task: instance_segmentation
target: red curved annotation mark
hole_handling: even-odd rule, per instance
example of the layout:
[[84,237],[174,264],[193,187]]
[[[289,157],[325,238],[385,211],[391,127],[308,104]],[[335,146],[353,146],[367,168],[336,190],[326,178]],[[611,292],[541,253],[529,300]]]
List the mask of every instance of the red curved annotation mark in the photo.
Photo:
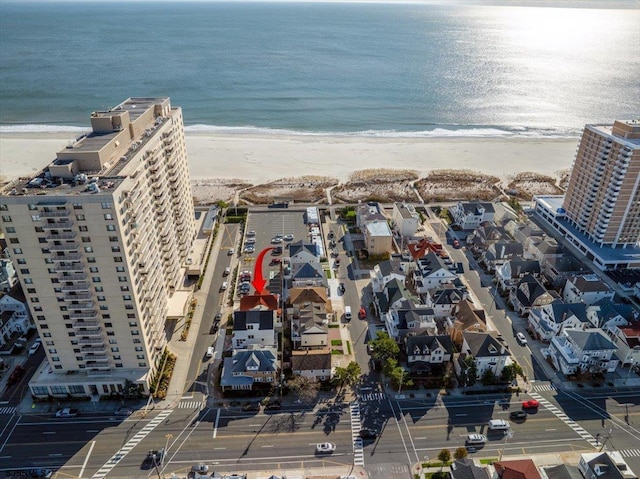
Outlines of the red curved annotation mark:
[[257,295],[268,294],[268,290],[265,290],[266,281],[263,276],[263,271],[262,269],[264,256],[265,256],[267,252],[274,249],[274,247],[269,247],[264,249],[259,253],[254,266],[254,273],[252,283]]

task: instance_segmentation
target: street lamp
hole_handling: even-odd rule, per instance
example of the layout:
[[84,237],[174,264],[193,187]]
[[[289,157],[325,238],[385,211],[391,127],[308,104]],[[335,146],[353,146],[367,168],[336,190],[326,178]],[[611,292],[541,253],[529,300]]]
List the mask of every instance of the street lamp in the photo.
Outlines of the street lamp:
[[163,464],[165,456],[166,456],[168,448],[168,444],[169,440],[173,438],[173,435],[169,433],[165,435],[166,440],[164,452],[161,458],[161,465]]
[[503,453],[507,443],[508,439],[512,437],[513,435],[513,431],[509,430],[507,431],[505,431],[505,439],[502,448],[501,448],[499,457],[498,461],[501,461],[502,459]]

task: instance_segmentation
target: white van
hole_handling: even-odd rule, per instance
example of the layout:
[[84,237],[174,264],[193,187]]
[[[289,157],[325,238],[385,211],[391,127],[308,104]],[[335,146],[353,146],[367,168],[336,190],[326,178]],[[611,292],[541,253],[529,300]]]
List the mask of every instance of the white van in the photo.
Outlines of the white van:
[[352,317],[351,307],[346,305],[344,313],[345,319],[349,321],[353,318]]
[[228,282],[226,281],[225,280],[222,284],[220,289],[223,291],[227,289],[228,287]]
[[511,427],[508,421],[500,419],[497,419],[493,420],[493,419],[489,421],[489,429],[492,430],[507,430]]
[[487,442],[487,438],[485,435],[481,434],[469,434],[466,439],[465,443],[467,444],[474,445],[479,445],[484,444]]

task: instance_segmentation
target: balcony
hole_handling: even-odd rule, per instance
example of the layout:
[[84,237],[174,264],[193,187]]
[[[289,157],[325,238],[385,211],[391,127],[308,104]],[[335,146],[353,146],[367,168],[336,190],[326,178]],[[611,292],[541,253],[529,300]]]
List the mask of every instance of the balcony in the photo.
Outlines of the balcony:
[[83,360],[87,362],[99,363],[103,363],[108,362],[109,358],[106,354],[86,354],[82,357],[84,358]]
[[[86,281],[88,277],[86,273],[80,273],[82,274],[78,274],[62,275],[58,276],[58,281],[63,282]],[[87,289],[91,286],[87,283],[86,283],[85,282]],[[62,290],[63,291],[65,291],[64,286]],[[56,270],[58,269],[57,267]]]
[[102,353],[106,352],[106,347],[103,343],[101,346],[83,346],[81,352],[84,353],[93,352]]
[[70,233],[51,234],[46,237],[47,242],[48,241],[54,241],[73,240],[77,235],[77,234],[73,232],[68,232]]
[[[93,296],[91,292],[87,292],[85,293],[68,294],[63,297],[65,301],[82,301],[91,300]],[[77,305],[73,305],[74,308]]]
[[73,313],[69,314],[70,318],[70,319],[74,320],[79,319],[93,319],[97,317],[97,311],[93,310],[94,311],[89,311],[78,313]]
[[99,338],[82,338],[77,341],[81,345],[100,345],[104,346],[104,342],[103,339]]
[[50,223],[43,223],[41,226],[43,229],[48,230],[54,229],[59,230],[70,229],[73,227],[73,223],[66,221],[62,221],[64,222]]
[[67,305],[69,309],[78,310],[92,310],[95,306],[93,302],[90,301],[76,304]]
[[99,321],[97,319],[95,320],[74,320],[71,325],[75,328],[88,327],[99,327],[100,325]]
[[79,253],[67,253],[69,254],[60,255],[56,255],[52,257],[51,258],[52,261],[61,262],[65,261],[68,262],[74,262],[79,261],[83,259],[83,255]]
[[99,326],[94,328],[77,329],[76,334],[83,337],[89,337],[89,338],[93,337],[98,338],[102,341],[102,330]]
[[75,263],[77,264],[67,265],[61,265],[57,266],[54,268],[56,272],[83,272],[84,270],[84,265],[81,263]]
[[[91,287],[92,286],[88,283],[79,283],[81,284],[68,285],[62,286],[61,291],[66,293],[69,292],[80,292],[89,291]],[[69,281],[69,279],[63,279],[60,281]]]
[[54,211],[42,211],[37,214],[42,218],[61,218],[68,217],[71,213],[67,210],[58,210]]
[[70,251],[77,250],[79,246],[77,242],[73,241],[70,242],[57,245],[51,245],[47,248],[52,252],[61,251]]

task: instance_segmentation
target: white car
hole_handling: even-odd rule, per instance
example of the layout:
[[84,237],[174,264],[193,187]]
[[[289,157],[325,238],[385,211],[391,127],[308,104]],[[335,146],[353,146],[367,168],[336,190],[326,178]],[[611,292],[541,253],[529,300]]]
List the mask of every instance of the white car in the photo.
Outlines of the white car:
[[30,355],[34,355],[37,351],[39,348],[41,344],[40,342],[35,342],[31,347],[28,354]]
[[206,353],[206,357],[208,358],[212,358],[214,355],[214,347],[210,346],[207,349]]
[[484,444],[487,442],[487,438],[485,435],[481,434],[469,434],[466,439],[466,444]]
[[79,414],[77,409],[69,408],[63,408],[65,409],[61,409],[57,410],[55,416],[59,418],[62,418],[75,417]]
[[319,453],[330,453],[334,452],[336,448],[335,444],[326,442],[327,443],[318,443],[316,446],[316,452]]
[[522,332],[518,332],[516,336],[516,337],[518,341],[521,345],[525,345],[527,344],[527,340],[523,333]]

